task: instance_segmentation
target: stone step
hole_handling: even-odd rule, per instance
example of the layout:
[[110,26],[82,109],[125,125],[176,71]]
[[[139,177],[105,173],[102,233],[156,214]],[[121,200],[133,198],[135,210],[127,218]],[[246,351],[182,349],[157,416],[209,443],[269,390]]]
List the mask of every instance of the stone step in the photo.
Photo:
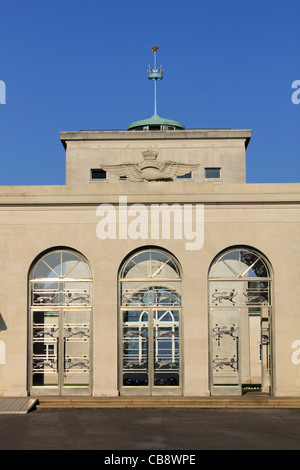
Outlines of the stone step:
[[69,397],[42,397],[38,398],[37,407],[38,410],[45,409],[70,409],[75,408],[79,409],[112,408],[157,408],[168,409],[173,408],[180,409],[191,409],[196,408],[209,409],[215,408],[248,409],[269,408],[300,409],[300,397],[251,397],[241,397],[167,397]]

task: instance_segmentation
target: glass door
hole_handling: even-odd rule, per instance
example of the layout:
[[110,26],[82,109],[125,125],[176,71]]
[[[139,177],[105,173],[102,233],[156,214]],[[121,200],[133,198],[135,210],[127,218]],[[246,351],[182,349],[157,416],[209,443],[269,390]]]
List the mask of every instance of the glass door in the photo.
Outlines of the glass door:
[[228,250],[219,255],[213,262],[209,274],[209,312],[210,334],[210,384],[211,394],[230,395],[259,390],[266,393],[272,393],[272,362],[271,347],[272,343],[271,334],[272,306],[271,286],[272,278],[269,264],[262,254],[252,249],[245,247],[237,247]]
[[160,310],[153,310],[153,326],[154,356],[153,361],[154,365],[153,372],[153,385],[158,387],[167,386],[179,386],[180,359],[179,336],[179,310],[172,309]]
[[78,394],[91,395],[90,378],[90,310],[74,310],[54,309],[52,310],[32,310],[32,325],[31,329],[32,333],[31,344],[31,384],[30,391],[32,395],[38,394],[47,395],[74,395]]
[[120,268],[119,277],[119,388],[121,395],[136,395],[141,394],[151,395],[182,394],[182,366],[180,340],[181,294],[181,274],[177,260],[169,253],[153,247],[140,250],[127,258]]
[[122,369],[120,376],[120,389],[122,395],[134,394],[149,395],[172,394],[179,394],[180,386],[180,354],[179,331],[179,321],[180,309],[163,309],[149,308],[147,309],[124,309],[122,312],[123,323],[122,327],[121,358]]
[[124,310],[122,313],[123,320],[122,333],[122,387],[137,387],[148,388],[149,384],[149,317],[150,309],[142,310]]
[[92,275],[87,260],[80,254],[72,250],[60,248],[46,253],[38,259],[31,269],[29,283],[30,306],[29,311],[29,390],[31,394],[56,395],[73,395],[78,394],[91,395],[91,342],[90,337],[92,313]]
[[85,392],[90,393],[90,310],[64,310],[62,316],[62,336],[61,343],[63,343],[62,360],[60,364],[61,370],[61,394],[73,394]]
[[239,354],[239,312],[235,309],[214,309],[211,313],[211,373],[212,377],[211,390],[212,394],[216,395],[221,394],[241,395],[240,367]]

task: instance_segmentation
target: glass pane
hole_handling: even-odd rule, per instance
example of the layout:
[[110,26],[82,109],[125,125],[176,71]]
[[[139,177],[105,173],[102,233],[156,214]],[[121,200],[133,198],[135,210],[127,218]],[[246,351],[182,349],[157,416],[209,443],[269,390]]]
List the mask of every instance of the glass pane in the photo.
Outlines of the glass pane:
[[144,282],[135,282],[121,282],[121,306],[145,306],[145,296],[147,292],[147,286]]
[[122,351],[123,373],[123,386],[148,386],[148,311],[142,310],[128,310],[123,312],[123,328]]
[[140,278],[148,278],[150,274],[150,266],[149,262],[150,254],[148,250],[143,252],[139,253],[126,263],[122,271],[121,278],[127,277],[139,279]]
[[239,251],[232,251],[224,255],[216,262],[211,271],[211,277],[237,277],[239,273]]
[[238,311],[234,310],[216,309],[212,311],[212,361],[213,383],[215,385],[235,385],[239,384],[238,344],[239,338]]
[[36,306],[40,305],[71,306],[77,305],[84,306],[91,305],[92,298],[91,293],[91,282],[59,282],[55,283],[32,283],[31,287],[32,289],[32,305]]
[[121,272],[121,278],[129,277],[127,278],[146,279],[150,277],[171,278],[180,278],[180,272],[174,260],[167,254],[161,251],[152,249],[138,253],[134,256],[126,263]]
[[[125,265],[122,271],[120,276],[121,278],[130,277],[134,277],[134,275],[131,275],[130,270],[135,266],[135,262],[134,264],[133,260],[129,260]],[[132,272],[133,274],[133,271]]]
[[94,180],[105,180],[106,178],[106,171],[102,169],[91,169],[91,179]]
[[66,282],[61,284],[62,292],[62,305],[75,306],[77,305],[86,306],[91,304],[91,282]]
[[220,178],[220,168],[205,168],[205,178],[209,179],[210,178],[214,179],[215,178]]
[[179,310],[158,310],[153,312],[154,332],[154,386],[179,386]]
[[181,305],[181,284],[177,282],[163,282],[164,285],[160,282],[154,284],[154,282],[150,283],[142,282],[124,282],[121,283],[121,302],[123,306],[137,306],[141,305],[146,306],[153,306],[162,305],[177,306]]
[[64,277],[77,278],[90,278],[91,274],[88,266],[86,262],[77,255],[73,253],[69,252],[63,252],[62,257],[62,274]]
[[33,343],[32,368],[32,382],[33,386],[58,386],[58,337],[59,333],[58,312],[44,311],[33,312],[33,322],[32,339]]
[[268,272],[266,266],[262,260],[254,253],[249,251],[240,251],[241,267],[241,275],[245,275],[249,277],[268,277]]
[[90,312],[82,310],[76,311],[64,311],[64,364],[64,386],[89,386],[90,366]]
[[270,296],[270,285],[269,281],[250,281],[246,290],[246,306],[253,306],[255,305],[260,306],[270,305],[271,301]]
[[91,278],[91,273],[87,262],[79,255],[73,252],[61,250],[59,251],[52,252],[42,258],[37,264],[33,270],[32,274],[32,278],[39,279],[60,277],[83,278]]
[[168,255],[160,251],[153,250],[151,253],[151,277],[159,277],[170,278],[174,277],[177,278],[178,276],[175,263],[173,261]]
[[60,276],[61,274],[61,252],[53,252],[45,256],[41,262],[42,263],[46,264],[52,270],[52,274],[48,275],[50,277],[54,275]]
[[246,281],[246,283],[238,281],[221,281],[211,281],[210,284],[210,298],[209,296],[211,306],[218,306],[223,307],[230,306],[238,304],[244,305],[246,301],[246,298],[240,290],[243,290],[243,285],[245,285],[245,291],[248,284]]
[[170,322],[175,325],[178,326],[179,322],[179,310],[167,309],[165,310],[155,310],[154,313],[154,324],[157,325],[161,324],[161,322]]
[[51,278],[58,277],[58,273],[57,273],[50,268],[44,261],[40,261],[36,267],[33,274],[33,278]]
[[211,281],[209,286],[210,290],[209,297],[210,306],[220,307],[237,306],[245,306],[268,305],[270,301],[270,286],[269,281],[250,281],[245,278],[235,281],[228,281],[224,280],[216,281]]
[[153,285],[150,286],[147,291],[144,298],[146,303],[151,306],[177,306],[181,305],[181,301],[180,290],[181,285],[178,283],[173,283],[175,284],[168,283],[168,286],[163,286],[159,284]]
[[213,266],[211,270],[210,277],[269,277],[269,272],[267,267],[264,261],[255,253],[249,250],[235,250],[224,254],[219,258]]
[[[169,278],[180,278],[180,272],[177,265],[170,255],[161,251],[157,251],[153,250],[151,254],[152,264],[153,264],[152,269],[152,275]],[[158,265],[159,269],[156,269]]]
[[59,286],[59,283],[53,282],[55,283],[31,283],[32,297],[31,301],[33,306],[50,305],[59,305],[61,302],[61,298]]

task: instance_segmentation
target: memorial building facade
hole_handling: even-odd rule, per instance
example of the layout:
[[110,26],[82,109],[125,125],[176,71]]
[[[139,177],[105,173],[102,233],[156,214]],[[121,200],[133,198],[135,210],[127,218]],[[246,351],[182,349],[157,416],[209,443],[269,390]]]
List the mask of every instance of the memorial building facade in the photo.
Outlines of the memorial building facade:
[[181,395],[185,396],[236,395],[253,390],[276,396],[300,396],[300,184],[246,184],[246,150],[251,138],[251,130],[215,129],[185,129],[180,122],[161,118],[155,113],[151,118],[133,123],[126,130],[62,132],[60,137],[66,152],[66,184],[61,186],[10,186],[0,188],[1,289],[0,306],[0,396],[54,396]]

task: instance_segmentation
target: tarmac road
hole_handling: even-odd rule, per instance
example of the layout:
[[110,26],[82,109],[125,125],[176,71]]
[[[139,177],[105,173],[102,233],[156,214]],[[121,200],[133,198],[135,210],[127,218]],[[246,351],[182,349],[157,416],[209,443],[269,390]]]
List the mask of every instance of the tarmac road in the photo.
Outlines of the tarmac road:
[[300,409],[250,410],[217,410],[205,409],[183,410],[135,409],[75,409],[71,410],[36,410],[24,415],[0,415],[0,450],[100,450],[111,451],[116,450],[156,451],[177,450],[300,450]]

